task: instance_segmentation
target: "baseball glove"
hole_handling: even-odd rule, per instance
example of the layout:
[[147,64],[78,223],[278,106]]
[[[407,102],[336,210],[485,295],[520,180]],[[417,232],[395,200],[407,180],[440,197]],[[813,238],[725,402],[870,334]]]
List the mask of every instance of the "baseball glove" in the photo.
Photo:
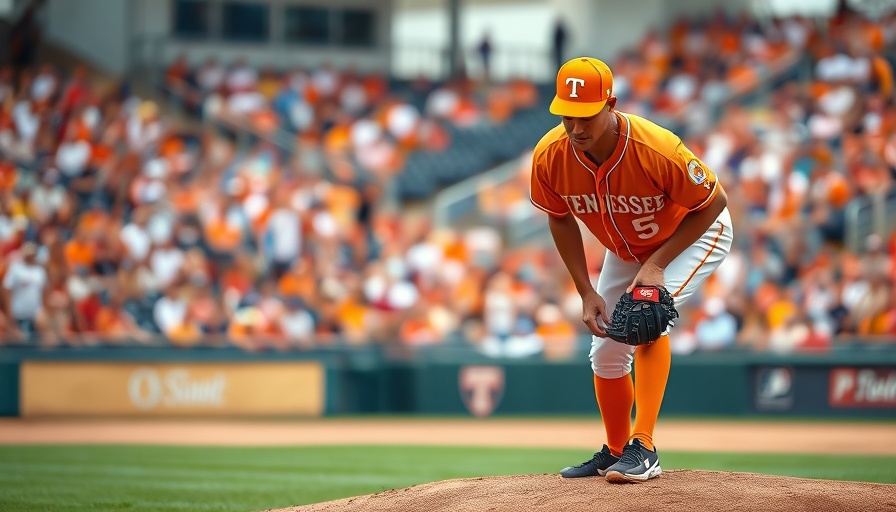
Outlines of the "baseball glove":
[[607,335],[618,342],[630,345],[640,345],[653,343],[669,328],[674,325],[674,321],[679,315],[675,307],[673,297],[664,287],[640,286],[622,295],[617,304],[612,315],[611,323],[606,330]]

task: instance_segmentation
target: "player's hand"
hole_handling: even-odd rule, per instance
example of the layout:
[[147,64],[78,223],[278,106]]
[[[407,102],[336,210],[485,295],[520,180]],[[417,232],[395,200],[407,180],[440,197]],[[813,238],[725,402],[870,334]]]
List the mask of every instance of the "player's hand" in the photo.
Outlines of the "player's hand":
[[665,287],[664,271],[663,269],[649,263],[645,263],[641,268],[626,291],[630,292],[637,286],[648,286]]
[[589,329],[595,336],[602,337],[606,337],[605,326],[609,324],[609,318],[604,300],[596,291],[592,291],[586,294],[582,297],[583,303],[583,321]]

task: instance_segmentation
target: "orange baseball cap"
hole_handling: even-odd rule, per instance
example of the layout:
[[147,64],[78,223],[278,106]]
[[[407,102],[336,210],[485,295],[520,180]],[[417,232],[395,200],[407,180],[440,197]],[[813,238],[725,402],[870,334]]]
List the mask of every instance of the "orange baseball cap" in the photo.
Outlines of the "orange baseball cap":
[[550,112],[555,115],[569,117],[587,118],[598,114],[606,103],[607,99],[612,95],[613,81],[612,73],[608,66],[600,60],[588,57],[579,57],[567,61],[560,69],[556,78],[556,94],[550,106]]

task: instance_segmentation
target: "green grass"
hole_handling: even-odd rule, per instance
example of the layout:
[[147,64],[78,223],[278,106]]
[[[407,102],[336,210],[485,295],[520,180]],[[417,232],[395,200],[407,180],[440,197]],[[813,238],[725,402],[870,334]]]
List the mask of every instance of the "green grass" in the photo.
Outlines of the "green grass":
[[[590,455],[579,450],[515,449],[438,447],[343,447],[269,447],[255,448],[104,445],[81,445],[73,446],[0,446],[0,510],[5,512],[164,511],[250,511],[320,502],[453,478],[492,475],[551,473],[566,465],[580,462]],[[896,457],[734,454],[661,453],[663,467],[755,472],[816,478],[896,483]]]

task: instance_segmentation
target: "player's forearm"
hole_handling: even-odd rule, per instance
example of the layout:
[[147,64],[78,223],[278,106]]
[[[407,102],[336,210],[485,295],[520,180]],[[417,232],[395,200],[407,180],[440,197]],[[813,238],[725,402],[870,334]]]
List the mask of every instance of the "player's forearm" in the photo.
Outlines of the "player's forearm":
[[560,218],[549,216],[549,225],[551,234],[558,252],[575,284],[577,291],[581,296],[594,291],[588,271],[581,232],[577,222],[572,214]]
[[720,189],[709,205],[698,211],[692,212],[685,216],[673,235],[667,239],[642,265],[651,265],[661,270],[665,269],[669,263],[700,238],[718,217],[727,205],[727,196],[724,190]]

